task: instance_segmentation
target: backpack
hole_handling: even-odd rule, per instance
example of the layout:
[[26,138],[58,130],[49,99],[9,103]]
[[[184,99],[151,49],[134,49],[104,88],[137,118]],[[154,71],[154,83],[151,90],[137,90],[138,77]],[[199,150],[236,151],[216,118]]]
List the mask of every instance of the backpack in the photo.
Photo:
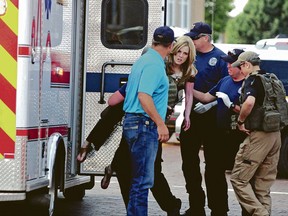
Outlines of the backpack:
[[[278,114],[278,120],[280,117],[280,129],[282,129],[286,126],[288,125],[288,104],[286,100],[286,92],[282,82],[274,73],[266,73],[262,74],[256,73],[255,75],[259,77],[260,77],[262,83],[265,91],[265,95],[263,103],[264,116],[263,123],[263,130],[268,132],[274,130],[269,129],[269,123],[272,128],[273,126],[273,121],[275,124],[275,119],[271,121],[269,121],[269,117],[271,119]],[[265,124],[266,123],[268,124],[268,128],[266,128]]]

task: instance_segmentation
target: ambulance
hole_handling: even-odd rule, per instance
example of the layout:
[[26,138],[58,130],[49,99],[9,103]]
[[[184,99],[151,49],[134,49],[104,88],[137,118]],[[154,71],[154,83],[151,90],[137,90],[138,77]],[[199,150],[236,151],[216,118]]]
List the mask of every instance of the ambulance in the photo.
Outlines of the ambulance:
[[49,0],[0,0],[0,119],[0,201],[15,201],[26,200],[32,192],[44,192],[49,198],[49,214],[53,216],[58,193],[62,191],[65,198],[74,199],[82,199],[85,194],[85,190],[93,188],[95,175],[103,175],[104,168],[110,163],[121,139],[121,124],[117,127],[109,139],[99,151],[92,151],[84,163],[79,164],[76,159],[80,146],[100,117],[100,113],[107,106],[106,99],[126,81],[132,64],[141,54],[143,48],[151,44],[154,29],[164,23],[164,12],[165,4],[160,0]]

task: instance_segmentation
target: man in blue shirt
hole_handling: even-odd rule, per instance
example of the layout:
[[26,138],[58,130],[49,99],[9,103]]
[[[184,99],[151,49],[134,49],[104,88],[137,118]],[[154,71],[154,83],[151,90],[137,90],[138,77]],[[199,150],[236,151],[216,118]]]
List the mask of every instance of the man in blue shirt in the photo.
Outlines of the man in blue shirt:
[[[216,114],[217,122],[217,127],[215,131],[217,132],[213,138],[215,139],[214,145],[210,147],[210,148],[219,159],[214,161],[216,165],[210,177],[214,179],[217,184],[217,189],[215,189],[215,193],[217,192],[218,198],[210,202],[214,203],[214,208],[212,209],[213,215],[227,215],[228,207],[228,188],[225,173],[226,169],[232,170],[234,163],[234,159],[241,143],[247,135],[237,129],[237,117],[240,110],[240,103],[239,98],[244,77],[239,67],[232,67],[231,65],[244,50],[236,49],[228,52],[228,55],[222,56],[222,59],[228,63],[228,71],[229,75],[221,79],[212,89],[205,93],[194,90],[194,97],[206,104],[217,99],[217,110]],[[201,112],[201,105],[197,105],[197,111]],[[203,104],[203,112],[206,111]],[[218,202],[218,208],[215,207]]]
[[[190,115],[191,123],[191,127],[187,130],[182,129],[180,134],[181,150],[181,154],[183,162],[182,167],[183,172],[186,182],[186,189],[189,196],[189,200],[190,208],[186,211],[184,215],[198,215],[202,216],[206,215],[204,210],[205,204],[205,194],[202,185],[202,175],[200,169],[200,162],[199,153],[201,146],[203,146],[205,159],[205,179],[207,191],[208,205],[212,211],[211,215],[221,216],[223,214],[218,214],[220,210],[226,213],[228,206],[220,206],[218,200],[219,198],[217,182],[215,185],[214,172],[215,168],[217,165],[217,161],[221,160],[214,151],[217,124],[216,123],[216,108],[212,107],[210,110],[202,114],[200,114],[192,110]],[[192,25],[192,29],[186,35],[190,37],[193,40],[197,53],[195,65],[198,71],[195,80],[194,89],[205,93],[209,91],[213,86],[217,84],[220,79],[228,75],[227,64],[220,56],[226,54],[211,43],[212,37],[211,38],[212,30],[208,24],[201,22],[197,22]],[[195,105],[200,101],[195,98],[194,97],[192,109],[194,109]]]
[[173,47],[174,35],[173,30],[166,26],[155,29],[153,37],[152,46],[146,54],[141,56],[132,67],[131,72],[128,78],[128,82],[126,90],[126,95],[123,108],[125,112],[123,127],[123,135],[128,144],[130,152],[132,165],[132,178],[127,211],[127,216],[146,216],[148,213],[148,190],[153,186],[154,178],[154,163],[158,147],[158,140],[163,143],[169,139],[169,131],[165,124],[165,119],[168,101],[168,93],[169,85],[166,73],[164,59],[171,51]]

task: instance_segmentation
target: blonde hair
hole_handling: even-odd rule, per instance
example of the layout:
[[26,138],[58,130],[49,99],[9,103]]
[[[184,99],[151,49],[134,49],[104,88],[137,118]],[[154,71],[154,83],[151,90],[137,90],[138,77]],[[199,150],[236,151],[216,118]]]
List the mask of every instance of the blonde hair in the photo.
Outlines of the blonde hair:
[[194,77],[197,73],[198,72],[194,64],[196,57],[196,50],[193,42],[191,38],[187,36],[181,36],[177,38],[172,50],[167,59],[166,66],[167,75],[171,75],[174,73],[173,68],[174,61],[174,57],[181,48],[185,46],[188,46],[189,50],[188,57],[186,61],[180,66],[180,69],[183,75],[179,82],[184,82],[190,78],[190,75]]

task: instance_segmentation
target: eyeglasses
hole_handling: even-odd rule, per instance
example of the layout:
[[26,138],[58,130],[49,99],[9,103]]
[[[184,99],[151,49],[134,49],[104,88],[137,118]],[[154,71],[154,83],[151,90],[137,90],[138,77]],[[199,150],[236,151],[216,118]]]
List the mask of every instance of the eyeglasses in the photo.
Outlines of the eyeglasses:
[[192,40],[197,40],[205,36],[207,36],[207,34],[200,34],[194,37],[191,37]]

